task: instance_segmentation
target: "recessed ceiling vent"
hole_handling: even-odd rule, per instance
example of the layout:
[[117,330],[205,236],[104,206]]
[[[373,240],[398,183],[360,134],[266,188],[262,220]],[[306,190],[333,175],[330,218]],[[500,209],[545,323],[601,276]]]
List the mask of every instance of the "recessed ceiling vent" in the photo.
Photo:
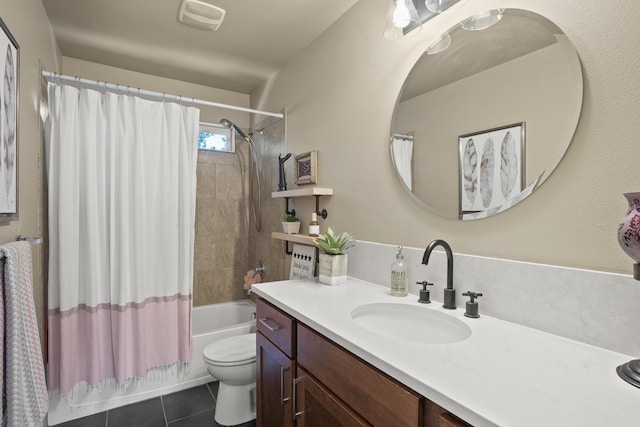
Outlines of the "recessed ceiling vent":
[[183,0],[180,6],[178,17],[179,21],[186,24],[199,28],[214,31],[220,27],[225,15],[225,10],[199,0]]

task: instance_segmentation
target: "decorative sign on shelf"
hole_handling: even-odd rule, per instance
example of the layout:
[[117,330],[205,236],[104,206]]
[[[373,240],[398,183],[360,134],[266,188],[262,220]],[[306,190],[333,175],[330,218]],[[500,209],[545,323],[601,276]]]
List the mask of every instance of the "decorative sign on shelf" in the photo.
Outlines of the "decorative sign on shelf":
[[314,277],[314,271],[316,260],[316,252],[315,247],[303,245],[294,244],[291,259],[291,266],[289,279],[305,279]]

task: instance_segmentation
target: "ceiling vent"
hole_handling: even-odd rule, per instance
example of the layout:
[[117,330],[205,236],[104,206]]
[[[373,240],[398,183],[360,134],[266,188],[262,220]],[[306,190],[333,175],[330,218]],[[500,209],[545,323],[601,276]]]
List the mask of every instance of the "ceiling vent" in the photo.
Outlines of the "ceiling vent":
[[179,21],[186,24],[199,28],[214,31],[220,27],[225,15],[225,10],[199,0],[183,0],[180,6],[178,17]]

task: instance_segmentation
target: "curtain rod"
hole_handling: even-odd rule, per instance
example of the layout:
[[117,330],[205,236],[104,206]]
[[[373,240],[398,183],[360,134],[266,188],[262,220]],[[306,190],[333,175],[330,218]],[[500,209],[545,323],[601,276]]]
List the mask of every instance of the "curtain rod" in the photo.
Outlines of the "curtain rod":
[[59,74],[43,70],[42,74],[48,81],[61,80],[68,81],[90,86],[94,86],[98,88],[105,88],[159,98],[166,100],[172,100],[181,103],[190,103],[239,111],[281,118],[285,116],[281,113],[276,113],[258,110],[237,106],[208,101],[192,98],[173,95],[157,92],[133,88],[126,86],[97,81]]

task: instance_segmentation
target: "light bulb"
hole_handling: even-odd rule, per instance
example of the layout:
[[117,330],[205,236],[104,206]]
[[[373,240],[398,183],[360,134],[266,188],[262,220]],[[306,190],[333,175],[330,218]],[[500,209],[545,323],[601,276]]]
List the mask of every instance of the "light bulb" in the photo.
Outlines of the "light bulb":
[[410,13],[406,2],[411,0],[396,0],[396,6],[393,15],[393,23],[396,28],[405,28],[410,24],[411,20]]
[[441,13],[444,9],[443,0],[425,0],[425,5],[427,9],[433,13]]

